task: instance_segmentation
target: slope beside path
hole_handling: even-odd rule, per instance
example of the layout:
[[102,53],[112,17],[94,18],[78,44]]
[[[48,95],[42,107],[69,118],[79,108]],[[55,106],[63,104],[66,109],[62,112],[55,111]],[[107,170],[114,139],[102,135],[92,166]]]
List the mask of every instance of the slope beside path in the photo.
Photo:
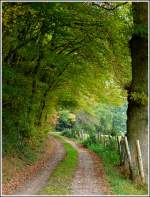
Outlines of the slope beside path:
[[[55,168],[58,164],[65,156],[65,151],[63,145],[59,140],[54,137],[51,136],[50,138],[50,142],[52,146],[52,151],[50,155],[49,154],[49,159],[44,166],[43,165],[41,169],[38,169],[36,174],[31,175],[30,179],[27,179],[25,182],[18,186],[16,190],[12,192],[13,195],[33,195],[38,193],[47,183],[49,177]],[[24,173],[19,176],[19,177],[15,177],[15,178],[12,182],[14,183],[16,180],[18,178],[18,181],[24,178]],[[5,194],[4,191],[3,193]],[[26,170],[28,170],[27,168]],[[9,192],[11,193],[11,191]],[[9,185],[8,186],[9,188]]]
[[[78,144],[76,142],[65,137],[63,137],[64,141],[65,141],[70,144],[77,150],[78,154],[78,165],[75,173],[71,183],[71,188],[70,188],[72,196],[73,195],[102,195],[111,194],[107,181],[104,175],[104,171],[102,162],[100,158],[94,153],[85,148]],[[10,194],[17,195],[33,195],[37,194],[46,186],[47,186],[49,178],[59,163],[61,161],[65,158],[66,152],[63,145],[62,141],[58,138],[52,135],[50,135],[50,143],[52,143],[52,152],[49,156],[49,158],[46,164],[41,168],[37,170],[35,174],[31,175],[31,177],[20,185]],[[18,178],[24,178],[22,173],[22,175]]]

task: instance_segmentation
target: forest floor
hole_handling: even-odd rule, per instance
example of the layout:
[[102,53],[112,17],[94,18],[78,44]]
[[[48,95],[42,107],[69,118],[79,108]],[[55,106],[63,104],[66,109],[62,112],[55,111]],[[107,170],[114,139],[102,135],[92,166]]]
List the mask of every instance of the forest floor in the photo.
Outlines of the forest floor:
[[[78,154],[78,162],[76,167],[75,174],[71,179],[72,179],[70,185],[70,193],[68,194],[78,195],[76,194],[83,195],[96,195],[109,194],[111,193],[106,179],[104,175],[104,172],[102,163],[99,157],[94,153],[84,148],[80,145],[78,145],[73,141],[67,138],[63,138],[65,142],[69,143],[76,150]],[[21,185],[11,194],[16,195],[31,195],[38,194],[42,189],[48,185],[48,181],[51,176],[57,167],[57,166],[62,165],[61,164],[66,156],[65,155],[67,154],[63,146],[63,144],[59,139],[52,136],[51,138],[53,145],[54,148],[52,153],[50,156],[50,158],[47,163],[43,168],[39,169],[39,171],[27,180],[26,180],[24,184]],[[19,182],[19,176],[18,178],[17,176],[18,180]]]

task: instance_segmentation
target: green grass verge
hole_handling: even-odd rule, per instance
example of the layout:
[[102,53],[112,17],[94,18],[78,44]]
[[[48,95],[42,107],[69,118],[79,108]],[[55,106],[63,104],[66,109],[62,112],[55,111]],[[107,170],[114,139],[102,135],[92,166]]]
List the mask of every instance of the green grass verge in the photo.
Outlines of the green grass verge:
[[61,161],[53,172],[49,179],[47,186],[40,192],[40,194],[51,195],[66,195],[71,193],[70,188],[75,171],[77,166],[78,160],[78,155],[76,150],[69,144],[64,141],[62,137],[59,137],[59,138],[62,142],[66,151],[66,155],[64,159],[64,160]]
[[116,150],[114,150],[108,147],[108,148],[105,147],[101,144],[90,144],[92,145],[88,145],[88,148],[99,155],[103,160],[106,176],[110,184],[112,191],[113,194],[120,195],[146,195],[148,192],[145,186],[138,186],[130,180],[124,177],[121,174],[117,169],[116,165],[120,164],[119,163],[119,156]]

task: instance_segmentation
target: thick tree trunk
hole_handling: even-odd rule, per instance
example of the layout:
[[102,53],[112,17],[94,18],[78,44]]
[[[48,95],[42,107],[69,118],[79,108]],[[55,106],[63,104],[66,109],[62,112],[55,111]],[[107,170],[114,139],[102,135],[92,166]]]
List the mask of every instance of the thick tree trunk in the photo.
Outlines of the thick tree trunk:
[[140,34],[143,27],[147,32],[148,14],[148,3],[137,2],[139,3],[133,3],[133,15],[135,28],[139,30],[133,34],[130,44],[131,49],[132,65],[132,83],[129,91],[128,102],[128,109],[127,114],[128,118],[127,125],[127,135],[131,152],[134,168],[134,174],[136,177],[137,169],[137,162],[136,140],[139,139],[141,147],[143,163],[146,179],[148,175],[148,105],[147,101],[148,93],[148,40],[146,35]]

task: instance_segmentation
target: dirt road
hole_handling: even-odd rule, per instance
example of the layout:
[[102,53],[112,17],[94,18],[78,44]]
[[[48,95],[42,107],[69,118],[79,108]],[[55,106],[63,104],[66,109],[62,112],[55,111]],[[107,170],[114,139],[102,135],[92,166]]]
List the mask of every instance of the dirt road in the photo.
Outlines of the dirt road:
[[58,164],[64,157],[65,155],[65,151],[63,146],[61,142],[57,139],[53,137],[52,136],[53,140],[53,146],[55,146],[55,148],[52,157],[51,156],[47,164],[47,165],[44,169],[40,170],[38,174],[30,179],[27,183],[22,186],[15,191],[16,192],[12,194],[15,195],[32,195],[36,194],[41,191],[41,190],[47,183],[48,179],[52,172]]
[[[73,141],[67,138],[64,138],[66,142],[67,142],[73,146],[78,152],[78,156],[79,160],[76,172],[74,176],[73,180],[71,184],[71,191],[72,195],[99,195],[110,194],[108,187],[109,189],[109,187],[104,175],[102,162],[98,156],[87,149],[83,148],[82,146],[77,144]],[[41,170],[33,177],[29,180],[22,186],[17,189],[13,195],[33,195],[37,194],[41,191],[43,187],[45,187],[48,181],[48,179],[52,172],[59,163],[64,157],[65,155],[65,151],[63,145],[60,141],[60,140],[52,136],[51,136],[55,150],[49,160],[46,166]]]
[[79,161],[78,168],[75,175],[74,179],[72,183],[72,194],[75,195],[104,195],[110,194],[108,187],[109,189],[109,187],[104,175],[104,172],[102,162],[99,157],[95,154],[86,149],[81,146],[76,144],[75,142],[70,140],[66,138],[66,141],[72,145],[78,152],[79,156]]

